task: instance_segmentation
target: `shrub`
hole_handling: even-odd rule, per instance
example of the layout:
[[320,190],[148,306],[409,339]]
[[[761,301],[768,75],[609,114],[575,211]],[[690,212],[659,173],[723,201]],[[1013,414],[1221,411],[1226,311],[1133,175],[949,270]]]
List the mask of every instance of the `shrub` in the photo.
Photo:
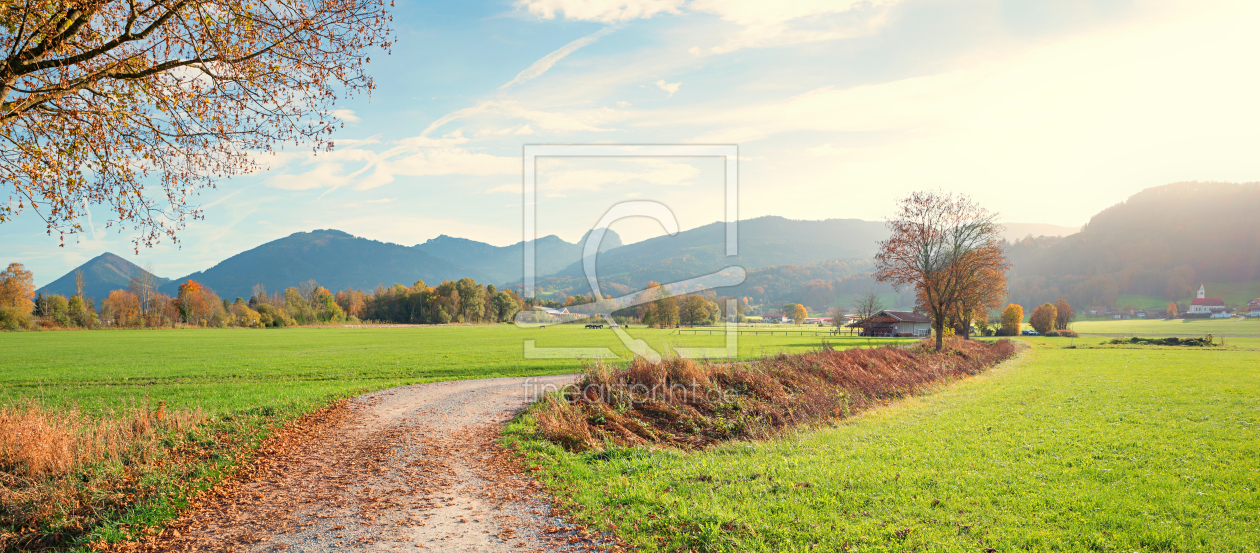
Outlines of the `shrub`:
[[946,351],[934,352],[934,342],[926,341],[908,348],[892,347],[838,351],[826,349],[800,355],[782,355],[745,363],[699,364],[687,359],[669,359],[656,364],[638,358],[622,369],[599,365],[588,368],[580,382],[542,400],[531,410],[540,436],[573,451],[619,446],[658,444],[688,449],[705,447],[724,440],[767,438],[794,426],[843,417],[878,404],[927,389],[943,381],[977,373],[1014,355],[1018,346],[1010,340],[987,343],[952,338]]
[[15,307],[0,307],[0,330],[12,331],[23,330],[30,330],[34,328],[34,322],[32,316],[21,308]]
[[1043,335],[1049,337],[1064,337],[1075,338],[1079,337],[1078,333],[1072,330],[1068,329],[1063,329],[1059,330],[1053,330],[1048,332]]

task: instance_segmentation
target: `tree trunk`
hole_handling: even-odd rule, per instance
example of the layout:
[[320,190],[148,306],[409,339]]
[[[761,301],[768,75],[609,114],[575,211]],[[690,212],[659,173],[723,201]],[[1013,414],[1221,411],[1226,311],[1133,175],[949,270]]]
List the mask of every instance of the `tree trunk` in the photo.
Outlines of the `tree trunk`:
[[943,339],[944,337],[943,332],[944,324],[943,320],[938,319],[935,323],[936,341],[936,351],[939,352],[943,350]]

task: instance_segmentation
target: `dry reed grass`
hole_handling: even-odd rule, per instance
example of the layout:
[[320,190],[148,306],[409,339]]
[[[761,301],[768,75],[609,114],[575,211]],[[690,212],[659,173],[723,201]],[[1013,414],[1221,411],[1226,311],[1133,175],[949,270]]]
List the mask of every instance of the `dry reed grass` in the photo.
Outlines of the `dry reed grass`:
[[127,508],[136,498],[138,480],[160,461],[165,451],[163,440],[174,432],[189,429],[203,418],[198,411],[168,411],[163,403],[153,407],[137,404],[91,416],[73,407],[58,409],[28,401],[14,405],[0,406],[0,550],[37,549],[60,543],[89,529],[99,521],[103,512]]
[[662,445],[686,449],[701,448],[729,439],[761,439],[773,436],[787,428],[845,417],[884,402],[919,392],[950,379],[978,373],[1016,354],[1018,345],[1008,340],[989,343],[951,339],[945,352],[937,353],[926,342],[912,346],[838,351],[827,349],[804,354],[782,355],[746,363],[696,363],[687,359],[669,359],[656,364],[637,359],[621,369],[602,365],[591,366],[578,384],[545,399],[533,410],[539,433],[546,439],[575,451],[617,446]]

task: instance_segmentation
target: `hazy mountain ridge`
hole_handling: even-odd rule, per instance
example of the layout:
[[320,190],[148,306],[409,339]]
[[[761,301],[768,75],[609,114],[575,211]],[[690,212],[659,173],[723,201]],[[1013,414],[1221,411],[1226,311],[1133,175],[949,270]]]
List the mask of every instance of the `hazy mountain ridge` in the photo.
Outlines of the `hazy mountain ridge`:
[[[726,225],[721,221],[680,232],[674,236],[661,236],[599,253],[595,266],[602,286],[606,283],[630,289],[642,289],[649,281],[672,282],[709,274],[730,266],[740,266],[749,271],[777,265],[809,265],[831,260],[868,258],[876,252],[877,242],[889,234],[883,223],[850,219],[832,219],[820,221],[793,220],[777,216],[767,216],[738,222],[738,256],[726,256]],[[588,294],[582,263],[574,263],[553,276],[539,281],[539,289],[555,289],[578,286],[576,293]]]
[[1048,237],[1022,240],[1008,247],[1008,255],[1014,265],[1010,284],[1012,300],[1026,307],[1063,297],[1076,305],[1113,305],[1119,295],[1129,294],[1161,297],[1170,301],[1186,299],[1203,282],[1241,282],[1260,279],[1260,201],[1260,183],[1182,182],[1146,189],[1098,213],[1078,233],[1062,238]]
[[[415,246],[422,251],[460,266],[482,272],[492,278],[490,282],[497,285],[521,280],[523,272],[524,241],[501,247],[466,239],[442,235]],[[554,235],[545,236],[534,241],[536,274],[545,275],[554,274],[581,259],[583,246],[587,238],[594,232],[602,233],[600,252],[620,247],[622,243],[620,236],[610,229],[597,229],[588,232],[576,243],[569,243]]]

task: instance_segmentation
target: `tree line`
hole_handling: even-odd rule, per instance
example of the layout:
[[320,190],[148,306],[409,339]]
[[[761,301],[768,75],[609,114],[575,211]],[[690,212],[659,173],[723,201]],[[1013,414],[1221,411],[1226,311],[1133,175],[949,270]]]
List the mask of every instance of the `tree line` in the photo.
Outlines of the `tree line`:
[[259,328],[322,324],[373,322],[410,324],[499,323],[511,322],[528,303],[510,289],[499,290],[494,285],[478,283],[473,279],[448,280],[431,287],[421,280],[411,285],[378,286],[375,290],[346,289],[334,293],[312,279],[270,294],[262,284],[255,285],[249,298],[222,299],[209,288],[194,280],[181,283],[175,298],[158,291],[156,279],[146,270],[132,278],[127,288],[113,290],[99,304],[83,295],[84,279],[81,271],[76,272],[77,293],[68,297],[58,294],[35,294],[33,274],[18,263],[12,263],[0,275],[0,330],[74,328],[161,328],[184,327],[226,328],[230,327]]

